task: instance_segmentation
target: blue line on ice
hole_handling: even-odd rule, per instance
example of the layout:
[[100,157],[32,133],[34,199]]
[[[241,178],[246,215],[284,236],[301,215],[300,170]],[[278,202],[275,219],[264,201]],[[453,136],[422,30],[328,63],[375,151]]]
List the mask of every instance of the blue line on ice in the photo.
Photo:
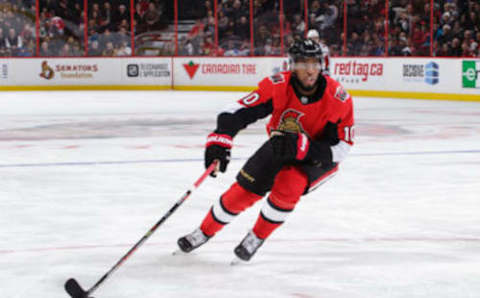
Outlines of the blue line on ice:
[[[44,163],[7,164],[0,164],[0,168],[44,167],[71,166],[113,165],[130,164],[141,164],[145,163],[149,164],[156,163],[169,163],[192,162],[204,161],[198,158],[185,158],[183,159],[164,159],[142,160],[107,161],[98,161],[76,162],[66,162]],[[368,153],[360,153],[356,154],[354,153],[349,156],[353,157],[387,156],[419,155],[430,155],[453,154],[465,154],[480,153],[480,150],[453,150],[451,151],[424,151],[402,152],[390,152]],[[244,160],[248,159],[243,157],[241,158],[232,158],[232,160]]]

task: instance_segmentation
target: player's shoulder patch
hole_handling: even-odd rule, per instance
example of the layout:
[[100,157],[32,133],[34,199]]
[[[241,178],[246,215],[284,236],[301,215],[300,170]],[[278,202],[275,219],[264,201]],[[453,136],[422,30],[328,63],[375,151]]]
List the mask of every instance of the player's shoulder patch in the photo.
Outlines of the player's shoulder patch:
[[274,84],[278,84],[283,83],[285,82],[285,78],[283,74],[282,73],[278,73],[276,74],[275,74],[269,77],[269,80]]
[[339,84],[336,88],[335,94],[334,97],[339,100],[343,102],[345,102],[349,97],[349,95],[347,91],[340,85]]

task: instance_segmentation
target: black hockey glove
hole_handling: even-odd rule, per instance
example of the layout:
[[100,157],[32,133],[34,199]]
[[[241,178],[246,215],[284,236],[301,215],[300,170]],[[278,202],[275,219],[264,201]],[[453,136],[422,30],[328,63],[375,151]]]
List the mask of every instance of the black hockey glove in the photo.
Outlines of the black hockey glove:
[[329,122],[328,121],[324,128],[322,134],[317,141],[315,140],[310,143],[310,148],[308,156],[311,165],[318,167],[328,167],[333,165],[332,156],[332,152],[330,147],[338,144],[340,140],[338,134],[338,123],[340,123],[340,119],[337,123]]
[[327,123],[324,128],[322,135],[319,139],[326,142],[331,146],[333,146],[339,143],[338,128],[338,123],[327,122]]
[[[232,137],[228,135],[224,134],[218,134],[214,132],[209,135],[208,134],[205,152],[205,166],[207,169],[214,160],[218,160],[219,162],[218,171],[225,172],[228,164],[230,161],[231,150],[233,143]],[[216,171],[213,171],[209,176],[216,177]]]
[[279,159],[281,159],[285,162],[301,161],[305,160],[308,154],[310,145],[310,141],[307,135],[303,133],[297,133],[278,131],[272,131],[270,141],[273,147],[274,155]]
[[321,166],[332,164],[332,153],[329,144],[338,143],[338,135],[336,132],[336,124],[332,124],[327,127],[319,141],[311,140],[303,133],[294,133],[278,131],[274,131],[272,132],[270,141],[273,147],[274,155],[278,158],[282,159],[284,163],[288,163],[302,161],[312,165]]

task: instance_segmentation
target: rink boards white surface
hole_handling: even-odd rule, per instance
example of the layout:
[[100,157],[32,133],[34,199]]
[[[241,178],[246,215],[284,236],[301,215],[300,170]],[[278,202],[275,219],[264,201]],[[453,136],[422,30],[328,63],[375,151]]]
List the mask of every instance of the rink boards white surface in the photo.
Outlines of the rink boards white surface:
[[[270,237],[249,264],[232,267],[233,249],[253,225],[263,201],[242,214],[207,244],[188,256],[172,256],[178,238],[198,226],[210,206],[233,181],[236,174],[245,161],[265,139],[264,122],[255,124],[237,136],[228,172],[215,179],[208,179],[181,207],[93,296],[100,298],[143,297],[294,297],[299,298],[382,297],[480,297],[480,103],[355,98],[357,143],[336,177],[314,192],[304,197],[286,223]],[[2,93],[0,101],[0,297],[68,297],[62,286],[67,278],[75,276],[86,289],[94,284],[179,198],[203,171],[203,146],[206,134],[214,128],[216,113],[243,93],[173,92],[44,92]]]

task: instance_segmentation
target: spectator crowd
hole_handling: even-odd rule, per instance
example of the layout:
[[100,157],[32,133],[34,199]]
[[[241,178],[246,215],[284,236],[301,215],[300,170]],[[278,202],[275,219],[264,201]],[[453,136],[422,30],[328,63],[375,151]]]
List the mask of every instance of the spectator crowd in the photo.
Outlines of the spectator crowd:
[[112,5],[112,1],[102,0],[88,1],[88,24],[87,28],[88,34],[88,56],[130,56],[132,53],[131,45],[132,35],[131,25],[130,0],[120,0],[114,1],[115,6]]
[[[0,0],[0,56],[56,56],[60,57],[91,56],[124,56],[148,54],[160,55],[241,56],[272,56],[283,55],[294,40],[304,36],[308,29],[316,29],[320,34],[322,41],[328,45],[332,56],[423,56],[480,57],[480,0],[435,0],[432,8],[429,0],[389,0],[386,8],[386,0],[307,0],[307,11],[303,0],[201,0],[178,0],[177,23],[174,19],[174,0],[88,0],[85,8],[85,0],[38,0],[38,8],[36,0]],[[175,46],[175,27],[178,23],[178,47]],[[162,47],[161,51],[148,51],[157,47]],[[132,50],[132,41],[135,41],[136,48]]]
[[435,24],[433,33],[434,56],[443,56],[480,57],[480,1],[458,1],[438,1],[434,7],[435,19]]
[[85,52],[84,49],[85,45],[84,32],[85,27],[84,18],[84,8],[83,1],[79,0],[62,0],[58,1],[50,0],[39,0],[39,56],[61,56],[65,57],[74,56],[83,56]]
[[[385,6],[385,1],[375,0],[362,1],[358,0],[347,0],[348,5],[347,16],[347,48],[345,52],[339,51],[341,55],[358,56],[428,56],[459,57],[480,57],[479,47],[480,39],[480,2],[469,0],[434,0],[433,12],[429,0],[390,0],[388,10]],[[388,27],[388,34],[384,33]]]
[[36,56],[36,51],[35,17],[36,9],[35,0],[0,0],[0,56]]
[[[236,56],[282,56],[294,41],[304,35],[309,28],[314,28],[321,32],[322,39],[339,50],[341,43],[341,33],[343,28],[340,8],[343,4],[343,0],[318,0],[308,1],[308,19],[306,23],[305,19],[304,2],[300,0],[285,1],[273,0],[249,0],[218,0],[217,4],[216,17],[218,21],[218,45],[215,45],[215,15],[214,6],[210,0],[206,0],[201,10],[204,14],[197,16],[195,24],[189,32],[180,37],[179,48],[179,55]],[[250,4],[253,12],[253,32],[251,32]]]
[[389,41],[391,45],[389,48],[389,55],[396,56],[431,56],[466,57],[480,57],[479,47],[480,39],[480,2],[468,0],[438,0],[434,1],[433,12],[433,23],[431,19],[431,12],[430,1],[418,1],[398,0],[393,2],[389,14],[389,18],[391,26],[389,33]]

